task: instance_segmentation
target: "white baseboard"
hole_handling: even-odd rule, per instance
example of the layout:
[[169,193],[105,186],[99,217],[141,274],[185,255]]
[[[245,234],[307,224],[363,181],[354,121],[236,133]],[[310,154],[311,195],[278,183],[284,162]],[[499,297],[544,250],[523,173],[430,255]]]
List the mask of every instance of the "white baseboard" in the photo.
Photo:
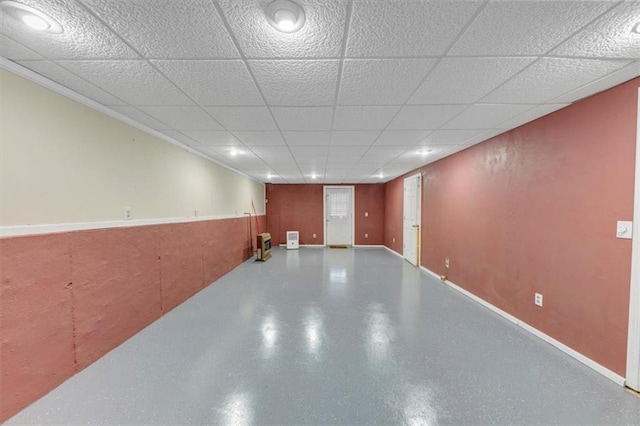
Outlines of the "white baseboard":
[[[326,247],[324,245],[320,244],[299,244],[299,247],[318,248]],[[287,244],[279,244],[279,247],[287,247]]]
[[[614,372],[582,354],[569,347],[557,340],[537,329],[470,292],[447,280],[444,283],[454,289],[494,312],[513,323],[543,340],[597,372],[621,386],[625,386],[625,378],[620,376]],[[440,280],[440,276],[431,271],[423,266],[419,266],[423,271],[437,279]]]
[[386,246],[382,246],[391,253],[395,255],[404,259],[404,258],[401,254]]
[[382,245],[353,245],[354,248],[380,248],[385,247]]

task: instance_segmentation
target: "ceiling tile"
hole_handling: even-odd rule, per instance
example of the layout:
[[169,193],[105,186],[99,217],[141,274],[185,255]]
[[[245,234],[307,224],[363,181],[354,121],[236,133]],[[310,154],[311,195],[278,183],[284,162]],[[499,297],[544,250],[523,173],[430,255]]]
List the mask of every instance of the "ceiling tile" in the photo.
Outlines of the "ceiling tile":
[[634,1],[624,1],[605,15],[553,50],[551,54],[560,56],[603,57],[611,58],[615,57],[630,58],[640,58],[640,36],[632,30],[639,21],[640,13],[640,2]]
[[200,147],[200,144],[186,136],[180,132],[171,130],[163,130],[162,133],[172,139],[176,141],[197,149]]
[[415,149],[415,146],[401,146],[395,145],[377,146],[378,145],[371,147],[360,161],[363,163],[372,163],[377,164],[381,161],[388,162],[392,159],[404,152],[410,149]]
[[431,132],[429,131],[416,131],[412,130],[406,131],[397,131],[387,130],[382,133],[376,142],[376,145],[413,145],[417,143],[425,137]]
[[370,147],[364,146],[330,146],[329,151],[328,157],[331,161],[333,163],[339,164],[341,159],[345,159],[346,164],[353,163],[363,155],[365,154]]
[[210,146],[239,146],[242,144],[231,133],[224,131],[183,131],[184,134],[200,144]]
[[203,58],[235,58],[240,57],[231,38],[213,4],[210,0],[192,0],[186,1],[162,0],[140,0],[128,1],[126,5],[120,0],[83,0],[98,16],[147,58],[188,58],[192,59]]
[[200,107],[190,106],[142,106],[138,109],[165,123],[174,129],[182,131],[197,130],[224,130],[221,126],[204,111]]
[[308,131],[321,130],[330,130],[333,113],[333,107],[272,107],[271,109],[281,130],[304,130]]
[[277,128],[267,107],[205,107],[204,109],[210,113],[213,117],[225,127],[230,130],[250,131],[253,130],[276,130]]
[[335,118],[333,126],[334,130],[382,130],[389,122],[401,107],[393,106],[340,106],[336,108]]
[[395,130],[401,130],[436,129],[469,106],[465,105],[438,105],[416,106],[411,106],[404,106],[400,112],[388,127],[388,129]]
[[291,146],[290,149],[297,161],[303,158],[307,159],[311,159],[315,161],[326,161],[328,150],[328,146]]
[[612,6],[614,2],[600,1],[492,1],[487,4],[451,50],[448,55],[476,56],[481,55],[539,55],[548,51]]
[[444,125],[443,128],[448,129],[488,129],[497,128],[499,124],[517,115],[533,108],[535,105],[523,104],[477,104],[472,106]]
[[290,163],[296,165],[293,162],[293,158],[290,151],[288,147],[284,146],[253,146],[248,148],[255,153],[255,154],[266,161],[270,163],[277,164],[288,164]]
[[236,137],[240,139],[245,145],[250,146],[269,146],[286,145],[279,131],[235,131],[234,133]]
[[325,145],[329,145],[331,136],[331,132],[327,131],[313,132],[301,132],[283,132],[283,135],[286,141],[289,146],[312,145],[316,145],[320,146]]
[[294,33],[285,33],[275,30],[266,20],[264,9],[271,0],[260,0],[258,1],[221,1],[220,5],[224,12],[243,52],[249,58],[254,58],[339,57],[341,53],[343,31],[345,26],[346,8],[347,2],[340,0],[296,0],[304,8],[306,20],[305,25],[298,31]]
[[543,58],[538,61],[482,99],[482,103],[543,103],[560,95],[571,91],[605,76],[623,67],[628,61],[612,60]]
[[436,59],[347,59],[344,63],[338,101],[338,105],[397,105],[404,104],[421,82],[435,63]]
[[375,140],[380,133],[380,131],[332,131],[331,144],[332,146],[345,145],[371,145]]
[[106,91],[132,105],[190,105],[194,103],[150,65],[145,61],[59,61],[58,64]]
[[155,66],[197,103],[204,106],[233,105],[239,106],[258,105],[264,105],[262,97],[258,91],[244,63],[239,60],[217,60],[179,61],[152,61]]
[[521,114],[519,114],[508,120],[501,123],[499,123],[499,127],[505,129],[512,129],[529,122],[551,113],[555,111],[564,108],[570,104],[543,104],[535,107]]
[[4,14],[0,14],[0,32],[11,37],[15,41],[49,59],[73,59],[82,58],[109,59],[113,58],[124,59],[139,58],[138,54],[129,47],[119,38],[83,7],[73,0],[21,0],[20,2],[45,13],[58,22],[63,28],[63,32],[52,37],[49,33],[26,30],[22,23],[9,18]]
[[141,124],[142,124],[158,131],[169,130],[170,126],[152,117],[136,108],[131,106],[109,105],[109,108],[126,116]]
[[448,145],[456,145],[462,143],[471,138],[485,132],[485,129],[476,129],[472,130],[436,130],[420,142],[419,145],[433,147],[433,146]]
[[335,60],[276,60],[260,61],[249,61],[249,65],[253,72],[257,82],[269,105],[282,106],[293,106],[312,105],[316,106],[333,105],[337,86],[339,61]]
[[96,86],[79,77],[71,72],[50,61],[21,61],[19,64],[41,75],[66,87],[95,101],[104,105],[123,105],[126,103],[115,97]]
[[437,56],[443,54],[482,3],[478,2],[435,2],[413,1],[354,1],[352,17],[346,53],[348,57],[404,57]]
[[16,61],[27,60],[37,60],[42,59],[42,56],[36,53],[7,37],[1,34],[0,35],[0,56],[12,60]]
[[409,104],[455,104],[474,103],[528,65],[536,58],[444,58],[410,99]]

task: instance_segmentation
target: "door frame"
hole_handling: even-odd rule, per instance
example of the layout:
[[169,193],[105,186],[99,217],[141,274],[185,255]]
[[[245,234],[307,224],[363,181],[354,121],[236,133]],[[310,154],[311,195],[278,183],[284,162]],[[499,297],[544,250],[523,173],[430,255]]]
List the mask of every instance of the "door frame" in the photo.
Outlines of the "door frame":
[[323,245],[327,247],[327,222],[326,211],[327,189],[350,189],[351,193],[351,238],[350,245],[353,246],[355,241],[355,185],[324,185],[323,188]]
[[640,88],[638,89],[637,110],[636,154],[635,165],[634,202],[632,237],[631,270],[628,334],[626,374],[626,386],[640,392],[640,228],[640,112]]
[[[404,233],[404,184],[406,179],[413,178],[418,178],[417,198],[416,202],[417,212],[417,221],[418,229],[417,242],[416,240],[417,245],[416,249],[417,253],[417,262],[416,267],[420,267],[421,265],[422,232],[422,222],[421,218],[422,214],[422,172],[416,173],[410,176],[406,176],[403,180],[403,226],[402,224],[403,232],[403,251],[402,256],[405,260],[409,261],[404,255],[404,246],[405,242]],[[410,262],[412,265],[414,264]]]

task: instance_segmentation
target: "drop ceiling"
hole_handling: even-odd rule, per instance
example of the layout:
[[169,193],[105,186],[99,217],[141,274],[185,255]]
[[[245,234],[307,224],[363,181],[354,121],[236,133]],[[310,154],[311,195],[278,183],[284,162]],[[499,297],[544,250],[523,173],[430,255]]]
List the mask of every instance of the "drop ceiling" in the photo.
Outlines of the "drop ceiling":
[[640,75],[640,35],[632,30],[640,21],[640,1],[520,1],[296,0],[307,14],[304,27],[296,33],[281,33],[268,24],[264,10],[270,0],[81,0],[22,0],[57,20],[65,30],[60,34],[37,33],[4,16],[0,17],[0,53],[5,68],[15,63],[162,134],[163,137],[264,183],[382,183],[420,166],[442,158],[589,96]]

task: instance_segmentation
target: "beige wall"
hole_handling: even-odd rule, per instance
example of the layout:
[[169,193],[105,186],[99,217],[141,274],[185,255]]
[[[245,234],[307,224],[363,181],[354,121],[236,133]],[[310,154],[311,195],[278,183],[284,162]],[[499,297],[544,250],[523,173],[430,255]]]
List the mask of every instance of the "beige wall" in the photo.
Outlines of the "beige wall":
[[193,217],[195,208],[201,216],[242,214],[251,210],[252,199],[259,214],[264,214],[264,185],[190,153],[178,147],[4,70],[0,70],[0,226],[90,222],[123,220],[123,206],[132,206],[134,219]]

